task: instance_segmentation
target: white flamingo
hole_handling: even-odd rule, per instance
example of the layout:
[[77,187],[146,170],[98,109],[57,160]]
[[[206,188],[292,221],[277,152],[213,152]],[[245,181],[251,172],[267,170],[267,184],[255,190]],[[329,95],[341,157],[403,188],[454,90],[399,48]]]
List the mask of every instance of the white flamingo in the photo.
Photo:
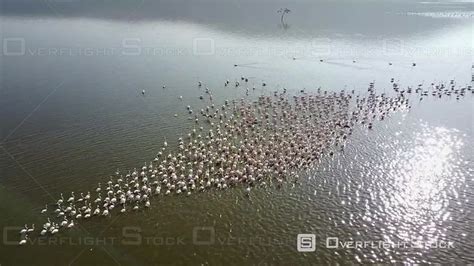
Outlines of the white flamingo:
[[49,205],[46,204],[44,209],[41,210],[41,214],[43,214],[47,212],[48,211],[48,207],[47,206]]

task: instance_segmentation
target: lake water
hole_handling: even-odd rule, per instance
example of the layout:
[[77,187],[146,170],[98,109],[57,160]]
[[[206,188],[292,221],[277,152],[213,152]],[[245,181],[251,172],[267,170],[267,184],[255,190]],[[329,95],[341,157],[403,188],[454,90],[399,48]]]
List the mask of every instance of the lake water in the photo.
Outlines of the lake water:
[[[2,51],[0,71],[0,225],[3,229],[3,240],[0,246],[0,265],[94,265],[223,264],[242,265],[275,264],[280,265],[393,262],[418,263],[430,262],[453,263],[473,262],[474,208],[474,95],[468,94],[460,100],[447,97],[415,101],[411,111],[395,115],[377,124],[371,132],[357,128],[344,152],[322,161],[317,170],[297,185],[287,184],[280,190],[272,187],[253,190],[249,199],[240,188],[156,199],[149,210],[108,219],[92,219],[48,242],[39,239],[24,247],[17,247],[18,235],[12,228],[26,223],[45,223],[39,212],[46,203],[54,203],[62,191],[67,197],[70,191],[88,191],[119,169],[133,169],[152,159],[166,137],[173,148],[178,138],[194,127],[184,114],[186,104],[198,109],[210,103],[198,100],[204,89],[197,86],[199,79],[212,90],[215,103],[227,99],[252,98],[285,87],[289,92],[314,91],[319,87],[333,91],[353,89],[364,95],[370,82],[375,82],[376,92],[391,92],[391,77],[404,87],[455,79],[457,87],[471,84],[474,41],[472,29],[474,8],[470,2],[408,2],[296,1],[292,3],[277,1],[97,1],[6,1],[0,5]],[[451,242],[454,248],[351,247],[326,248],[327,237],[337,237],[341,243],[352,241],[400,241]],[[296,236],[302,233],[316,234],[316,252],[299,253],[296,249]],[[247,96],[244,88],[224,87],[224,80],[239,80],[241,76],[249,77],[249,84],[257,88]],[[277,10],[283,7],[291,9],[282,22]]]

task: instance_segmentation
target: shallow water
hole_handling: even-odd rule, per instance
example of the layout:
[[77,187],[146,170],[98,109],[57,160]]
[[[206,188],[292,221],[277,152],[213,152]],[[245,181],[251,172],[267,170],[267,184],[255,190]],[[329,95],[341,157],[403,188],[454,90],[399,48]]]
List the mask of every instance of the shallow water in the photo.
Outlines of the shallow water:
[[[48,243],[37,240],[26,247],[17,247],[18,236],[9,227],[30,223],[42,224],[45,219],[38,214],[44,203],[55,201],[61,192],[92,190],[98,181],[107,179],[117,169],[128,170],[152,159],[166,137],[171,146],[193,126],[184,113],[186,104],[197,110],[211,103],[198,100],[204,90],[196,85],[200,79],[212,90],[215,102],[237,98],[251,98],[285,87],[293,94],[306,87],[306,91],[353,89],[365,95],[368,83],[374,81],[378,93],[390,92],[392,76],[402,87],[454,79],[459,86],[470,84],[473,49],[472,4],[465,2],[420,3],[390,2],[350,5],[346,2],[288,3],[233,1],[218,4],[208,1],[186,3],[165,1],[155,4],[140,1],[93,4],[87,1],[48,1],[37,3],[26,1],[4,1],[0,13],[3,50],[0,63],[0,201],[0,222],[4,236],[0,251],[0,264],[98,264],[262,264],[408,262],[472,262],[473,236],[474,95],[469,94],[458,101],[453,97],[431,98],[420,103],[414,97],[411,112],[397,114],[377,124],[372,131],[357,129],[344,152],[323,160],[315,171],[297,185],[287,184],[281,190],[271,187],[253,190],[249,200],[240,189],[200,193],[187,197],[164,197],[154,201],[150,210],[107,219],[92,219]],[[338,237],[340,241],[452,241],[455,248],[326,248],[326,237]],[[317,237],[316,252],[300,253],[296,250],[296,236],[300,233],[314,233]],[[250,77],[249,87],[257,87],[247,97],[243,88],[224,87],[224,80],[238,80],[242,75]],[[283,26],[276,11],[282,7],[291,8]],[[140,238],[133,232],[140,229]]]

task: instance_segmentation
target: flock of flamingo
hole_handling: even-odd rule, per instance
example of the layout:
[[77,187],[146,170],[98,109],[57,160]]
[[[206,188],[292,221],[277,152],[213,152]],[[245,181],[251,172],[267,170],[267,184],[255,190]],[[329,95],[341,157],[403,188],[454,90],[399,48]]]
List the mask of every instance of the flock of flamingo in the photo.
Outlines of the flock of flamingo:
[[[318,89],[313,92],[301,91],[291,96],[285,88],[268,95],[255,96],[254,100],[226,100],[220,105],[211,104],[195,113],[190,106],[185,107],[195,126],[184,138],[178,138],[178,147],[169,148],[166,138],[154,159],[138,168],[123,172],[118,171],[106,181],[102,181],[89,191],[76,193],[70,192],[68,198],[61,193],[57,201],[47,204],[41,212],[46,221],[39,229],[25,224],[19,233],[21,237],[19,245],[27,244],[29,237],[34,234],[38,237],[48,237],[63,231],[71,230],[80,221],[103,218],[149,208],[156,197],[184,194],[188,196],[199,192],[211,190],[222,190],[241,187],[249,197],[253,188],[272,185],[279,188],[286,182],[294,182],[321,160],[324,156],[334,156],[335,152],[343,151],[346,143],[350,138],[355,127],[365,127],[369,132],[377,122],[386,118],[395,112],[410,110],[414,94],[421,100],[428,97],[454,97],[459,100],[470,92],[474,94],[472,86],[457,86],[454,80],[444,83],[432,83],[427,86],[420,84],[416,87],[402,87],[392,78],[392,92],[388,95],[384,93],[377,94],[374,83],[370,83],[365,94],[343,90],[336,92]],[[245,87],[249,78],[242,77],[232,83],[228,80],[224,82],[225,86]],[[199,95],[200,99],[208,98],[212,101],[210,89],[206,87],[204,95]],[[200,89],[204,84],[200,80],[197,85]],[[246,95],[251,90],[246,87]],[[260,85],[266,87],[266,83]]]

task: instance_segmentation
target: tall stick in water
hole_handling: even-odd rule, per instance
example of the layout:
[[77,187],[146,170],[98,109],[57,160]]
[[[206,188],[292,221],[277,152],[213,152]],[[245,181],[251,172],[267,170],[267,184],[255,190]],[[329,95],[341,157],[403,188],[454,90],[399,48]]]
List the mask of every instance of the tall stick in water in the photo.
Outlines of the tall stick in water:
[[292,12],[291,11],[291,10],[287,8],[282,8],[278,10],[277,13],[281,13],[281,21],[282,25],[286,25],[285,21],[284,23],[284,18],[285,14]]

